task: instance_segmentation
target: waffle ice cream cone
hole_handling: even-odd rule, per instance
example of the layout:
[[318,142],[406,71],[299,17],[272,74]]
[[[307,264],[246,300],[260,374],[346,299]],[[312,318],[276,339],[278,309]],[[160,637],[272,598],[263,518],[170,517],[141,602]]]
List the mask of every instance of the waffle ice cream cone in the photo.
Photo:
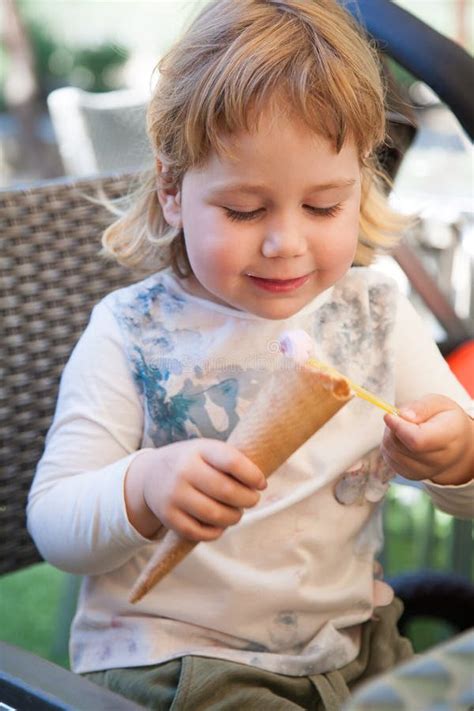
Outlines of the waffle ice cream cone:
[[[292,369],[276,371],[268,380],[256,399],[234,429],[228,441],[242,452],[258,466],[267,478],[277,469],[306,441],[330,419],[353,396],[347,380],[311,367],[297,367]],[[130,602],[137,602],[185,557],[197,543],[182,538],[173,531],[168,531],[162,540],[131,591]]]

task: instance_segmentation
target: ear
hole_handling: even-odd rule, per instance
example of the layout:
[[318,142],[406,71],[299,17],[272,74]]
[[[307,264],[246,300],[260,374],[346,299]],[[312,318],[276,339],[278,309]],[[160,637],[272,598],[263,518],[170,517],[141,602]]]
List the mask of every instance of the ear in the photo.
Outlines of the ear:
[[163,159],[159,158],[156,160],[157,180],[157,195],[166,222],[172,227],[179,229],[182,227],[181,206],[181,192],[180,187],[174,184],[170,177],[169,167]]

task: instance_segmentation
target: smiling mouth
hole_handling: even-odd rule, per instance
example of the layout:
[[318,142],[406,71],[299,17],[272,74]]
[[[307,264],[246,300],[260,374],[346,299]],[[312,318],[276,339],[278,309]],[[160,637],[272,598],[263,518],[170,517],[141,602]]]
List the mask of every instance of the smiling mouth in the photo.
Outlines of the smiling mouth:
[[311,275],[309,274],[300,277],[289,279],[271,279],[255,276],[249,273],[248,276],[255,285],[261,289],[272,292],[288,292],[296,290],[306,284]]

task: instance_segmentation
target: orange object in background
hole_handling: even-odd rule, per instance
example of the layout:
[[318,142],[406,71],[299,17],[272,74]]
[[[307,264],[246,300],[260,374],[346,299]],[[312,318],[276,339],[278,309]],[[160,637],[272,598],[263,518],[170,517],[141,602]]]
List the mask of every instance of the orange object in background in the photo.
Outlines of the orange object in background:
[[470,340],[459,346],[445,358],[450,368],[460,382],[470,395],[474,398],[474,340]]

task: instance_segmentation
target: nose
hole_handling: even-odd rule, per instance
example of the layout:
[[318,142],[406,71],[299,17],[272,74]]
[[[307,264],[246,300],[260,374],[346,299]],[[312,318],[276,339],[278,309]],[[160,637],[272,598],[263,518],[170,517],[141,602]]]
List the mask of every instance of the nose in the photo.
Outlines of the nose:
[[274,220],[267,226],[261,249],[263,256],[269,258],[276,258],[274,257],[287,258],[302,256],[306,251],[306,239],[303,233],[304,228],[299,221],[290,215],[286,215]]

